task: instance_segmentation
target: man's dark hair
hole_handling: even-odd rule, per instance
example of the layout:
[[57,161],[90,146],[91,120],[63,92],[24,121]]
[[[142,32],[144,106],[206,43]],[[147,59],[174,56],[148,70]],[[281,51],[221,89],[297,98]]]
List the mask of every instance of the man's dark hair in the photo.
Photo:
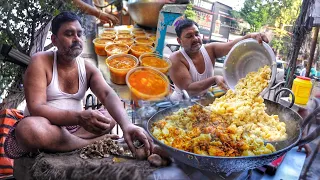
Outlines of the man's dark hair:
[[185,18],[187,19],[182,19],[177,22],[177,26],[175,28],[176,33],[179,38],[181,37],[181,34],[183,30],[194,25],[196,25],[198,28],[198,24],[192,20],[190,19]]
[[67,12],[62,12],[55,17],[52,21],[51,28],[52,33],[56,35],[57,35],[58,31],[62,24],[67,22],[78,21],[81,25],[81,21],[80,19],[76,14],[72,12],[66,11]]

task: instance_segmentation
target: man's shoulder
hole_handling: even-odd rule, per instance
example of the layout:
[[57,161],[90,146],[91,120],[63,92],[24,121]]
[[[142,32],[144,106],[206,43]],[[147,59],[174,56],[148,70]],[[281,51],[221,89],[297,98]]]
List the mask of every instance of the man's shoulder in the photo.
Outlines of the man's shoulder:
[[172,62],[181,62],[179,61],[183,60],[184,57],[183,56],[181,52],[179,51],[181,50],[177,51],[176,51],[171,54],[169,58]]
[[53,52],[49,51],[42,51],[44,52],[40,52],[33,54],[35,55],[32,55],[31,59],[31,63],[36,64],[47,64],[51,61],[48,60],[53,59]]

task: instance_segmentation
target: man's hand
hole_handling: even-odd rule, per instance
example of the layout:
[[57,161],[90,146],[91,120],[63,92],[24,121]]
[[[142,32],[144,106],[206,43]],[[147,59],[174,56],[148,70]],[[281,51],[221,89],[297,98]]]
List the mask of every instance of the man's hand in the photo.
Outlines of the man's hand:
[[217,85],[221,88],[226,91],[229,89],[225,82],[223,77],[218,75],[213,77],[216,79],[214,79]]
[[300,152],[302,152],[300,151],[304,148],[305,149],[306,157],[307,159],[308,157],[312,152],[312,150],[309,144],[304,144],[306,145],[299,146],[297,151]]
[[99,111],[97,110],[84,110],[86,111],[82,111],[79,118],[79,125],[89,132],[99,135],[104,133],[110,130],[110,127],[111,119],[106,117],[106,116]]
[[144,153],[143,153],[145,157],[140,157],[141,159],[145,159],[151,154],[154,147],[153,142],[153,141],[143,128],[136,126],[132,124],[130,124],[121,130],[123,130],[125,140],[129,147],[132,152],[132,153],[137,154],[137,150],[133,144],[134,139],[135,140],[138,140],[144,144]]
[[255,39],[261,44],[262,44],[262,40],[263,41],[267,43],[269,43],[269,41],[267,37],[264,33],[252,33],[245,36],[247,38],[251,38]]
[[108,23],[110,27],[112,27],[120,23],[119,22],[119,21],[117,17],[111,14],[110,14],[103,12],[100,11],[100,14],[98,18],[102,21],[100,22]]

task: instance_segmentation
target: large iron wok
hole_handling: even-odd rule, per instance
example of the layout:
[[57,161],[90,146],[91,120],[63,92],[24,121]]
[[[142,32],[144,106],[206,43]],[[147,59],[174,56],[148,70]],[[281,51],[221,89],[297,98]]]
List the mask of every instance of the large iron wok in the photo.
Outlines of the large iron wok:
[[147,131],[157,144],[159,144],[170,156],[179,161],[198,169],[218,173],[224,173],[228,174],[234,172],[238,172],[263,166],[273,161],[281,156],[294,147],[303,145],[313,140],[319,136],[320,131],[320,127],[319,127],[306,137],[302,139],[302,133],[307,124],[317,117],[320,112],[320,106],[304,120],[294,111],[284,106],[269,100],[265,100],[264,102],[267,108],[266,112],[269,114],[278,114],[280,121],[285,122],[288,136],[287,140],[275,143],[271,143],[276,147],[277,151],[271,154],[254,156],[231,157],[209,156],[205,156],[181,150],[168,146],[156,139],[151,132],[151,128],[153,123],[170,115],[181,108],[185,108],[191,105],[188,103],[181,103],[158,112],[149,119],[147,123]]

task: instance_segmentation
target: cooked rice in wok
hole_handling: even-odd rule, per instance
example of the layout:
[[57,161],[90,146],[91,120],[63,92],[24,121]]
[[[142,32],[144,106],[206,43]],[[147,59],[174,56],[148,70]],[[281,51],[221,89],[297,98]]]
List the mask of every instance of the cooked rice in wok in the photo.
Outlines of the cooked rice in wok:
[[258,94],[267,86],[270,79],[271,70],[270,67],[266,66],[256,72],[252,72],[238,82],[235,92],[228,90],[225,95],[215,100],[208,108],[211,112],[197,105],[187,108],[182,109],[165,118],[154,123],[152,129],[152,134],[159,140],[165,144],[172,147],[197,154],[215,156],[248,156],[265,154],[269,154],[276,151],[274,146],[268,143],[265,145],[264,140],[269,141],[283,140],[287,138],[285,123],[279,121],[278,115],[268,115],[265,111],[266,108],[262,97]]

